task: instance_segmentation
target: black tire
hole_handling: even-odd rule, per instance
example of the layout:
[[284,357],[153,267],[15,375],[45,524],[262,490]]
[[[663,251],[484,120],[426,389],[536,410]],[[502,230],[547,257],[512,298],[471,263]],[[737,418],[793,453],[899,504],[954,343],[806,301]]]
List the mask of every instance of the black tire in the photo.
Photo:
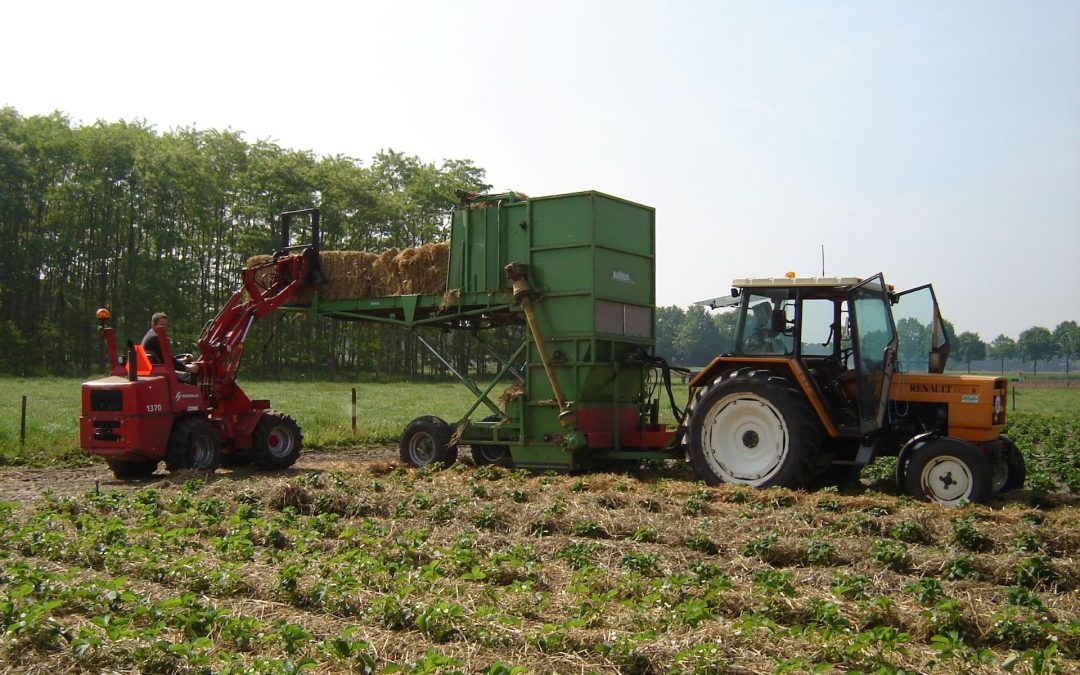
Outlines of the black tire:
[[156,471],[158,464],[158,460],[144,460],[140,461],[106,461],[115,477],[120,480],[137,479],[145,479],[151,476]]
[[[472,458],[477,466],[489,465],[512,466],[512,458],[508,445],[472,445],[470,447]],[[492,415],[487,416],[482,420],[485,422],[496,422],[503,418],[498,415]]]
[[194,417],[187,417],[175,421],[166,453],[166,466],[169,471],[192,469],[200,471],[213,472],[220,466],[222,459],[221,443],[216,430],[206,419]]
[[712,486],[725,482],[762,487],[778,486],[799,487],[813,480],[814,468],[821,444],[821,431],[817,418],[803,395],[786,380],[763,370],[740,369],[725,373],[698,392],[690,406],[687,439],[689,459],[696,476]]
[[997,446],[991,456],[992,478],[992,491],[995,495],[1022,488],[1026,480],[1026,466],[1024,456],[1012,440],[1003,435],[999,437]]
[[251,459],[258,467],[268,470],[275,470],[290,467],[296,462],[300,455],[302,447],[302,435],[299,426],[289,415],[276,411],[266,411],[253,431],[253,446],[250,452]]
[[987,457],[970,443],[953,438],[934,438],[921,445],[912,455],[905,472],[905,491],[918,500],[952,506],[959,505],[965,502],[984,503],[991,497],[992,477],[991,464]]
[[424,416],[413,420],[404,429],[400,444],[400,459],[411,466],[420,467],[441,463],[445,468],[453,465],[457,459],[458,449],[456,444],[451,444],[453,433],[448,423],[438,417]]

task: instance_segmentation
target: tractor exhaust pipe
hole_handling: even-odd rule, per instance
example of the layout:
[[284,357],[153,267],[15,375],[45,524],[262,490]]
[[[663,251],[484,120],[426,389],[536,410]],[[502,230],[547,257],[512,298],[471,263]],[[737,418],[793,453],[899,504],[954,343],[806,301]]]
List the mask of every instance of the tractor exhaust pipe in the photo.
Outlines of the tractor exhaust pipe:
[[138,368],[136,354],[133,343],[129,340],[127,344],[127,370],[128,380],[134,382],[138,380],[137,369]]

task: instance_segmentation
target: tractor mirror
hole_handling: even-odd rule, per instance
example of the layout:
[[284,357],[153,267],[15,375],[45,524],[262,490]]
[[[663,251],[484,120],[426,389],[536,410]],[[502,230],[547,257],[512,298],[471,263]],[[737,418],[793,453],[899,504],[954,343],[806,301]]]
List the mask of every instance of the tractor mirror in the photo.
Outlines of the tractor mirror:
[[944,372],[945,364],[945,354],[935,348],[929,354],[928,373],[940,374]]
[[781,308],[773,310],[771,314],[771,324],[770,328],[773,333],[783,333],[787,328],[788,324],[785,310]]

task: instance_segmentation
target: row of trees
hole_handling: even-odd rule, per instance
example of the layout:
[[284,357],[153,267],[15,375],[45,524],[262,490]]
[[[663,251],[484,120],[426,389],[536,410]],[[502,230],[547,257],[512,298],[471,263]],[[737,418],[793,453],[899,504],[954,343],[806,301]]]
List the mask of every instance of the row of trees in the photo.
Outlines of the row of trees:
[[[188,129],[159,133],[144,122],[115,122],[76,126],[64,114],[24,117],[12,108],[0,108],[0,373],[82,375],[102,369],[101,340],[96,334],[95,308],[111,308],[121,337],[140,339],[154,310],[170,313],[172,336],[188,352],[204,326],[239,284],[241,266],[249,256],[272,252],[279,244],[275,213],[319,204],[323,215],[323,248],[378,251],[391,247],[410,247],[444,239],[457,189],[486,190],[485,171],[468,160],[449,160],[437,165],[391,150],[378,153],[369,164],[344,156],[320,157],[265,141],[248,142],[238,132]],[[245,369],[265,374],[286,369],[328,371],[344,368],[393,373],[420,373],[432,365],[401,332],[381,327],[326,321],[313,326],[304,316],[278,316],[255,327],[245,359]],[[471,357],[467,340],[438,336],[444,347],[464,362]],[[274,347],[261,348],[273,332]]]
[[[1032,364],[1036,372],[1040,364],[1056,358],[1066,362],[1066,369],[1072,359],[1080,357],[1080,323],[1070,320],[1060,323],[1052,330],[1039,326],[1032,327],[1020,333],[1016,339],[1001,334],[988,345],[976,332],[966,331],[958,333],[950,322],[944,321],[950,344],[950,362],[955,369],[962,364],[970,370],[972,364],[991,359],[999,360],[1002,371],[1006,361],[1019,359]],[[734,338],[736,313],[732,311],[710,314],[704,307],[695,305],[685,310],[677,306],[659,307],[656,314],[657,353],[677,365],[698,366],[706,364],[716,355],[731,349]],[[902,341],[900,358],[914,361],[925,360],[929,342],[925,328],[912,319],[901,319],[897,326]]]
[[[346,156],[320,157],[265,141],[248,142],[238,132],[188,129],[159,133],[144,122],[116,122],[77,126],[62,114],[22,117],[13,108],[0,108],[0,373],[84,375],[101,369],[103,352],[92,315],[101,305],[112,309],[120,336],[138,340],[153,311],[170,313],[172,337],[184,351],[191,349],[202,328],[239,284],[241,266],[249,256],[273,251],[279,245],[276,213],[317,204],[322,208],[324,249],[381,251],[390,247],[410,247],[445,239],[456,189],[486,190],[485,171],[468,160],[449,160],[437,165],[391,150],[378,153],[368,164]],[[254,328],[245,357],[245,370],[263,375],[305,371],[321,374],[343,371],[416,375],[445,369],[404,332],[391,327],[329,321],[311,322],[305,316],[278,314]],[[732,347],[734,312],[711,314],[698,305],[685,310],[674,306],[656,309],[657,353],[681,365],[701,365]],[[1067,320],[1052,330],[1033,326],[1014,339],[1001,335],[987,346],[976,333],[951,331],[954,364],[993,359],[1024,359],[1037,364],[1053,357],[1074,358],[1080,348],[1080,327]],[[477,346],[460,334],[432,334],[441,351],[451,355],[459,369],[486,365]],[[492,336],[506,352],[521,336]]]

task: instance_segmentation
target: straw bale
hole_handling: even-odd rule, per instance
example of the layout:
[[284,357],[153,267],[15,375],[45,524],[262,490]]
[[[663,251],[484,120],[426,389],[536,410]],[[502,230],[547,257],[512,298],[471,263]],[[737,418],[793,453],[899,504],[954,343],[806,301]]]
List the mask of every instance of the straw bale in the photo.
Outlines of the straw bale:
[[[299,306],[309,305],[316,290],[322,300],[391,296],[411,294],[443,294],[446,301],[446,283],[449,258],[449,243],[438,243],[405,249],[391,248],[379,254],[362,251],[324,251],[320,253],[322,271],[328,279],[328,283],[317,288],[303,288],[289,300],[288,305]],[[268,266],[257,274],[256,281],[263,288],[269,288],[275,280],[274,267]],[[271,260],[271,255],[251,256],[245,263],[245,268]]]

